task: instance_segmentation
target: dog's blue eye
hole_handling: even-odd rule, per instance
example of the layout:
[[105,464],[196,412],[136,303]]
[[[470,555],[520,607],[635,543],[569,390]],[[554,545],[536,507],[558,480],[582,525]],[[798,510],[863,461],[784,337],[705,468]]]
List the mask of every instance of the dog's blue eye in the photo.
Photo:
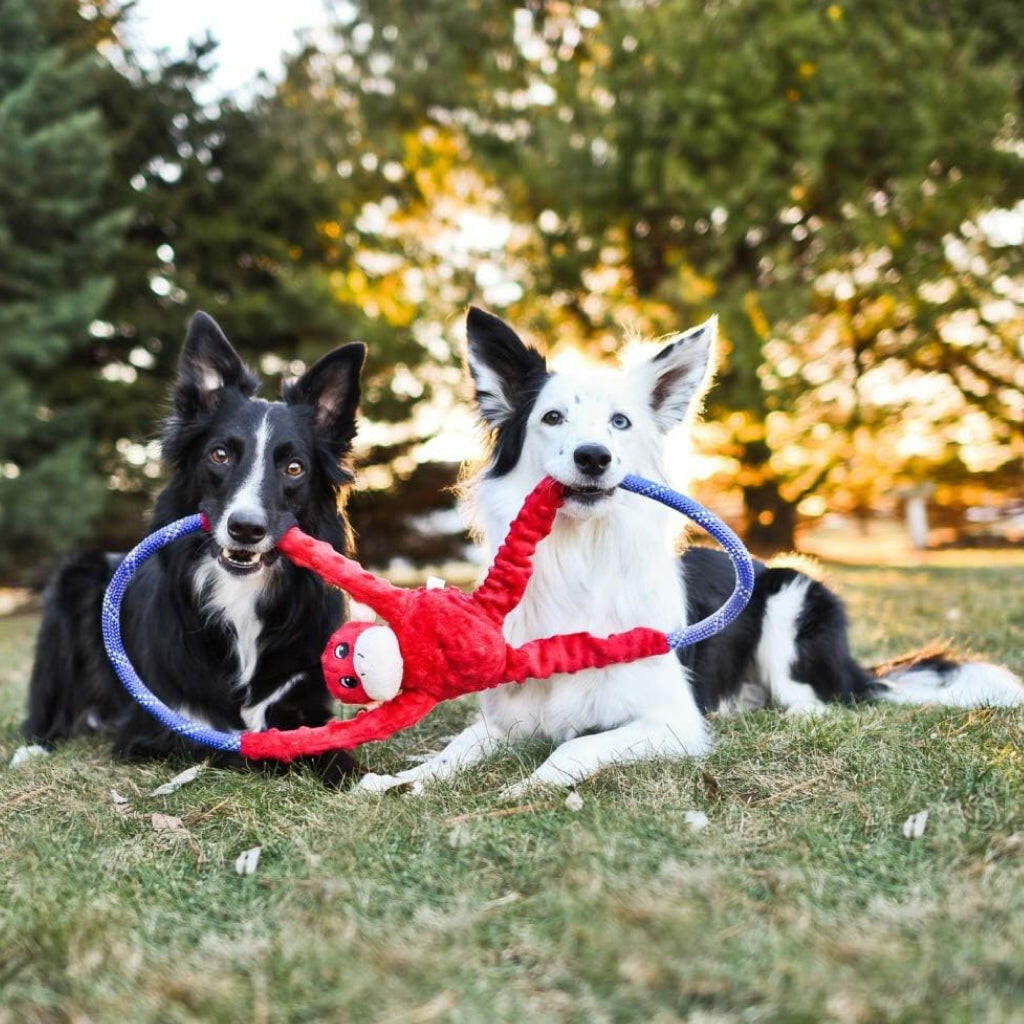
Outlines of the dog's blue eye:
[[542,422],[548,425],[555,426],[559,425],[564,421],[564,417],[562,413],[556,410],[551,410],[542,416]]
[[337,645],[334,651],[335,657],[340,660],[345,659],[348,655],[350,649],[348,643],[342,642]]
[[632,425],[630,419],[625,415],[621,413],[616,413],[610,419],[611,424],[615,429],[622,430],[628,429]]

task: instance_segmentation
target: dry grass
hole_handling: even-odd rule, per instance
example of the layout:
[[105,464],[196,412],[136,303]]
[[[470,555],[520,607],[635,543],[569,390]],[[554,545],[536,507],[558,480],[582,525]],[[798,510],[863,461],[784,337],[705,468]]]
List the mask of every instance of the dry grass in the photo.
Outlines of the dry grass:
[[[0,775],[0,1020],[203,1021],[637,1021],[1020,1021],[1024,1002],[1024,717],[1019,713],[867,708],[804,722],[767,712],[716,722],[718,749],[705,763],[658,763],[604,774],[580,787],[585,806],[575,813],[554,793],[511,808],[497,801],[497,790],[544,757],[542,746],[509,752],[420,798],[327,793],[305,775],[268,779],[209,770],[170,798],[144,795],[173,773],[169,768],[116,766],[99,743],[74,742],[53,757]],[[880,659],[942,635],[1024,670],[1024,581],[1019,570],[857,569],[836,573],[852,606],[860,655]],[[0,619],[0,755],[14,750],[34,619]],[[467,718],[469,707],[452,705],[389,746],[367,752],[373,768],[384,770],[432,747]],[[234,874],[234,858],[254,844],[264,847],[258,871],[249,878]],[[923,808],[931,813],[923,839],[904,840],[901,822]],[[683,820],[690,808],[706,811],[710,826],[696,833]],[[179,817],[181,826],[154,828],[153,813]],[[115,806],[111,788],[129,801]]]

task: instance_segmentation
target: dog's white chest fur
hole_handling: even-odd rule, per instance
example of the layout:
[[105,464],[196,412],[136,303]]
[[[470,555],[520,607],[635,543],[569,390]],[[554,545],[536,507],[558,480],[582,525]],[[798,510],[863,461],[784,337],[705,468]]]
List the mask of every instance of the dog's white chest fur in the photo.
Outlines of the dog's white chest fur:
[[237,577],[221,569],[213,557],[202,562],[195,572],[194,581],[195,593],[208,615],[220,619],[231,626],[235,635],[235,647],[238,663],[238,673],[235,685],[240,688],[247,686],[257,666],[262,622],[257,612],[257,606],[263,590],[263,572],[250,576]]
[[[641,625],[670,630],[685,623],[685,604],[682,582],[670,549],[665,516],[643,499],[621,493],[610,499],[614,508],[599,518],[577,520],[560,515],[550,536],[540,543],[534,558],[534,571],[522,602],[506,619],[505,636],[514,647],[540,637],[583,631],[602,636]],[[558,741],[592,730],[605,730],[646,715],[673,717],[677,702],[691,703],[690,689],[678,660],[671,654],[632,665],[628,664],[504,686],[481,695],[481,708],[489,724],[501,733],[526,731]]]

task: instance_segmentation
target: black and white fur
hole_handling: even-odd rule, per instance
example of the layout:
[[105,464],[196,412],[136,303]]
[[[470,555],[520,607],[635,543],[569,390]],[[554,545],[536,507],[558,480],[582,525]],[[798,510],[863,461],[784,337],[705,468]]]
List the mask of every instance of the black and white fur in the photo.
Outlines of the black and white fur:
[[[189,718],[221,730],[238,731],[323,724],[332,710],[318,661],[324,642],[342,618],[341,597],[312,574],[277,556],[274,543],[291,523],[345,551],[349,530],[339,510],[339,488],[352,481],[346,463],[355,433],[363,345],[354,343],[336,349],[283,389],[283,402],[255,398],[259,383],[211,318],[199,312],[191,320],[162,440],[163,454],[173,476],[156,501],[151,530],[201,509],[210,521],[212,531],[180,539],[143,564],[127,593],[121,618],[126,647],[141,677],[162,700]],[[78,556],[61,569],[48,590],[30,686],[25,734],[32,743],[47,746],[79,734],[110,734],[116,754],[129,758],[172,755],[207,756],[209,752],[177,738],[131,701],[109,667],[99,634],[102,593],[120,557],[94,553]],[[335,780],[352,765],[346,754],[321,758],[317,766]]]
[[[534,573],[521,604],[506,620],[506,637],[513,645],[546,635],[586,630],[603,635],[642,624],[668,630],[705,616],[724,601],[735,582],[729,557],[715,549],[691,548],[679,560],[672,546],[680,525],[674,514],[653,502],[614,488],[628,472],[665,482],[663,454],[665,434],[691,419],[713,372],[716,323],[714,319],[671,339],[653,359],[630,368],[551,373],[540,353],[526,346],[506,323],[477,309],[468,318],[468,361],[480,414],[493,439],[487,467],[470,486],[482,533],[493,554],[527,494],[546,473],[564,483],[570,496],[549,537],[537,548]],[[486,756],[498,743],[536,735],[553,741],[556,749],[523,784],[572,785],[602,767],[657,756],[703,755],[712,747],[705,714],[769,704],[795,712],[819,711],[831,703],[876,699],[969,706],[1023,704],[1024,687],[1008,670],[984,663],[963,663],[944,656],[914,659],[876,672],[860,667],[849,652],[846,617],[841,600],[821,583],[796,570],[758,565],[754,597],[740,618],[716,637],[680,652],[625,665],[497,688],[481,694],[479,718],[434,758],[395,777],[366,776],[362,784],[371,789],[447,775]]]

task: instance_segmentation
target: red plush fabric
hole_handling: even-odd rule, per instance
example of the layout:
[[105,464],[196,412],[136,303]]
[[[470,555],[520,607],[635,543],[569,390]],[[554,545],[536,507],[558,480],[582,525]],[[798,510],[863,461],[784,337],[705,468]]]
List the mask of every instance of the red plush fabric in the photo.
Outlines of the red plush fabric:
[[359,563],[340,554],[327,543],[311,537],[296,527],[292,527],[284,535],[278,545],[279,549],[298,565],[313,571],[327,582],[346,591],[354,599],[369,606],[386,618],[401,613],[409,592],[395,586],[365,570]]
[[523,682],[529,678],[542,679],[558,673],[570,673],[586,668],[598,668],[666,653],[670,650],[665,632],[645,627],[637,627],[631,630],[599,639],[588,633],[577,633],[544,638],[529,642],[518,648],[508,648],[508,659],[504,676],[508,681]]
[[313,755],[336,749],[351,749],[363,743],[383,739],[418,722],[436,706],[436,702],[423,693],[404,692],[385,704],[347,720],[336,720],[319,727],[304,727],[285,731],[274,729],[256,733],[244,733],[241,738],[240,752],[245,758],[290,761],[302,756]]
[[[547,477],[528,496],[483,584],[471,595],[452,589],[399,589],[371,574],[356,563],[294,527],[286,533],[279,547],[297,564],[310,569],[375,610],[386,620],[397,640],[404,667],[401,692],[394,699],[351,720],[285,732],[275,730],[242,736],[241,752],[245,757],[283,760],[382,739],[418,721],[441,701],[499,685],[665,654],[669,649],[665,633],[644,627],[602,638],[583,633],[543,638],[514,649],[506,643],[502,630],[505,615],[519,603],[530,578],[535,547],[550,531],[564,495],[562,485]],[[368,700],[352,656],[355,638],[368,624],[346,622],[329,640],[321,661],[330,691],[348,703]],[[339,679],[351,675],[360,680],[360,687],[342,688]],[[349,644],[341,658],[335,653],[341,642]]]
[[[371,699],[361,684],[356,687],[346,687],[341,685],[340,680],[346,677],[359,679],[354,659],[356,641],[361,633],[375,625],[371,622],[351,621],[346,623],[333,634],[332,639],[335,643],[327,645],[321,655],[321,664],[325,680],[329,691],[340,702],[354,704],[364,704],[371,703]],[[347,645],[348,653],[342,658],[338,657],[337,651],[340,644]]]
[[477,602],[495,622],[501,623],[509,612],[519,604],[532,573],[532,557],[537,545],[551,530],[557,513],[564,500],[564,487],[548,476],[531,492],[515,520],[511,524],[506,539],[496,554],[494,562],[487,576],[474,595]]

